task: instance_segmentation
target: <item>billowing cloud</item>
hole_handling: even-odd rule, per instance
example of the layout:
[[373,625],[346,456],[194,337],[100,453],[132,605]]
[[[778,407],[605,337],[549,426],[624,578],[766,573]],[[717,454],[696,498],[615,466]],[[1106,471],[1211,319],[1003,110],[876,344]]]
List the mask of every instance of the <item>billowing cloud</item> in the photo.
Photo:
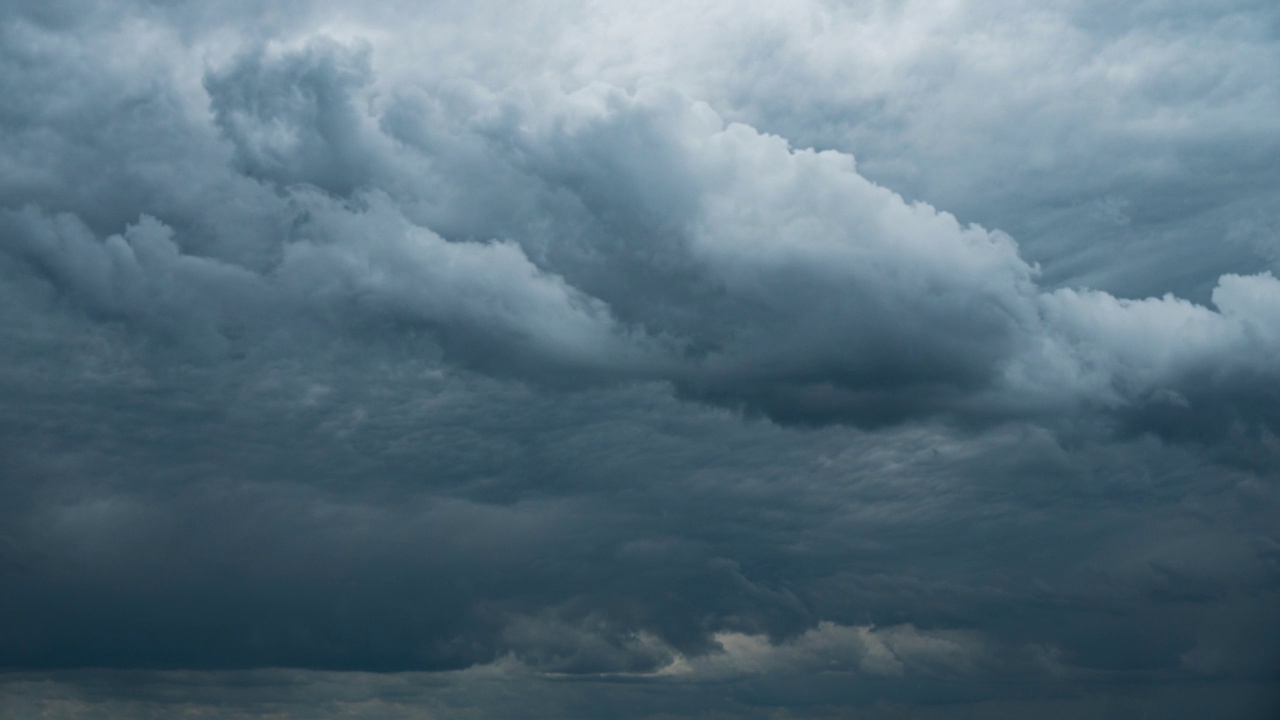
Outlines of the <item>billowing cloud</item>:
[[[711,108],[672,91],[637,92],[598,84],[567,93],[541,87],[534,101],[492,92],[439,118],[415,113],[413,101],[393,98],[386,109],[364,109],[360,92],[373,84],[368,50],[319,41],[273,55],[260,50],[204,77],[215,124],[233,150],[218,184],[239,184],[231,198],[195,210],[220,246],[248,192],[283,237],[265,238],[276,258],[259,268],[244,265],[236,239],[215,254],[182,251],[168,228],[146,214],[125,235],[96,239],[71,211],[40,224],[29,204],[11,224],[18,250],[92,307],[127,315],[206,313],[210,302],[229,314],[258,316],[255,304],[366,313],[430,328],[463,363],[503,373],[598,374],[671,381],[681,392],[804,424],[839,420],[869,426],[941,414],[963,418],[1017,414],[1019,405],[1056,413],[1080,404],[1127,409],[1156,396],[1191,402],[1181,387],[1196,365],[1213,367],[1226,384],[1270,385],[1265,359],[1276,349],[1264,303],[1233,302],[1241,286],[1254,296],[1277,292],[1272,275],[1226,276],[1211,309],[1175,299],[1125,302],[1105,293],[1043,292],[1013,240],[902,197],[864,178],[846,154],[792,149],[784,139],[725,121]],[[419,203],[449,185],[445,198],[465,198],[489,185],[485,205],[444,221],[453,242],[431,229],[443,209]],[[435,165],[433,136],[450,129],[474,149],[463,159],[443,157],[468,168],[462,179]],[[245,283],[277,296],[273,302],[244,302]],[[1135,356],[1127,326],[1150,328]],[[171,281],[201,299],[177,300]],[[1271,419],[1265,406],[1250,419]]]
[[0,7],[0,441],[0,713],[162,713],[186,686],[192,710],[235,717],[275,713],[599,716],[1072,716],[1092,702],[1126,710],[1139,683],[1156,709],[1187,713],[1233,700],[1238,717],[1261,717],[1276,696],[1280,422],[1280,290],[1274,248],[1279,48],[1267,4],[1234,2],[1212,10],[1166,1],[1121,11],[1082,1],[991,9],[971,3],[551,3],[540,6],[309,2],[208,7],[121,1]]

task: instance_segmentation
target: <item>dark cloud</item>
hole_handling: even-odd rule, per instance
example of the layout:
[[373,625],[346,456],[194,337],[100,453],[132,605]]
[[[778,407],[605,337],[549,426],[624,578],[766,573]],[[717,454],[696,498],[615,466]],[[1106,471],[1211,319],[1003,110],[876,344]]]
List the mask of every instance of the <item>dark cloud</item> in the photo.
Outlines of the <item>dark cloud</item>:
[[299,2],[274,8],[126,3],[3,7],[0,55],[0,463],[0,714],[103,717],[133,714],[439,716],[980,717],[1265,716],[1277,699],[1280,575],[1278,475],[1280,302],[1272,239],[1276,47],[1269,5],[1236,3],[1211,11],[1169,2],[1123,11],[1064,1],[1036,11],[813,3],[731,9],[710,2],[633,9],[557,2],[542,9]]
[[362,146],[361,127],[363,116],[353,102],[352,91],[368,85],[371,80],[370,47],[346,48],[323,40],[298,53],[288,55],[273,62],[266,60],[263,49],[239,59],[229,68],[206,77],[204,82],[216,126],[234,144],[236,165],[249,176],[285,186],[306,182],[333,194],[346,196],[370,183],[372,173],[369,167],[372,148]]

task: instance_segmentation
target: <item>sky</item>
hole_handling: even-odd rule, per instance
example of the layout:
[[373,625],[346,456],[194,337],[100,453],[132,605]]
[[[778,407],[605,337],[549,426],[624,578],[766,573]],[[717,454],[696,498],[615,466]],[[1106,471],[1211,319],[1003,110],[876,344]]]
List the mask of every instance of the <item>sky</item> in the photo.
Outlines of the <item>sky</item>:
[[664,719],[1276,718],[1280,702],[1280,6],[1271,1],[944,0],[348,1],[0,0],[0,716],[18,718],[591,718]]

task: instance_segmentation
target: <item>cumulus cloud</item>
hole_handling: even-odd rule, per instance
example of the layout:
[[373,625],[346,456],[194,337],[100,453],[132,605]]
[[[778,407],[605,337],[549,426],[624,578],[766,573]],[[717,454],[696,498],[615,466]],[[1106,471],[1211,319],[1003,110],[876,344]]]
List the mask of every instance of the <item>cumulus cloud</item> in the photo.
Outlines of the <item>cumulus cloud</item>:
[[[963,223],[923,202],[911,202],[860,175],[850,155],[793,149],[785,139],[727,122],[706,105],[672,90],[630,92],[600,83],[566,93],[549,87],[472,95],[469,102],[415,115],[412,101],[394,96],[381,107],[366,93],[373,82],[369,47],[343,47],[327,39],[268,54],[264,49],[233,60],[203,80],[218,131],[231,144],[219,186],[237,185],[225,200],[196,209],[198,226],[213,227],[202,252],[183,253],[171,229],[146,216],[125,235],[96,240],[83,227],[54,242],[28,209],[11,223],[16,249],[97,309],[145,317],[141,295],[160,295],[147,304],[169,314],[204,312],[161,287],[173,273],[198,273],[182,279],[185,292],[240,304],[239,314],[256,315],[244,300],[243,284],[288,297],[288,305],[324,304],[339,295],[361,311],[433,328],[452,355],[469,365],[503,373],[558,376],[574,373],[669,380],[684,394],[754,411],[788,423],[852,422],[866,427],[942,414],[963,420],[1017,413],[1017,408],[1055,412],[1082,405],[1139,410],[1153,397],[1191,402],[1183,390],[1193,366],[1211,367],[1228,384],[1266,385],[1272,380],[1262,358],[1275,350],[1267,330],[1225,343],[1251,326],[1275,323],[1257,303],[1234,302],[1242,283],[1252,295],[1274,293],[1275,278],[1226,276],[1215,295],[1218,310],[1168,298],[1129,302],[1098,291],[1046,293],[1008,235]],[[267,221],[281,236],[264,238],[277,260],[260,269],[235,263],[238,241],[214,252],[245,201],[276,216]],[[491,185],[485,206],[443,219],[440,208],[420,205],[443,185],[447,197],[464,198]],[[442,152],[445,168],[433,157],[442,132],[461,136],[463,159]],[[449,242],[431,228],[440,219],[457,239]],[[52,222],[67,229],[79,222],[73,211]],[[1270,424],[1270,411],[1236,413]],[[1133,325],[1151,334],[1134,350]],[[148,244],[146,228],[171,235]],[[449,165],[467,164],[468,174],[455,178]]]
[[[174,682],[217,685],[196,705],[225,716],[317,712],[575,715],[761,715],[1066,716],[1139,680],[1178,713],[1212,705],[1226,695],[1184,691],[1190,680],[1248,690],[1240,717],[1274,697],[1280,442],[1280,282],[1274,262],[1276,51],[1269,5],[1235,1],[1211,10],[1168,1],[1125,10],[1072,1],[994,9],[972,3],[554,3],[530,6],[299,1],[275,6],[60,2],[0,7],[0,384],[0,588],[0,666],[30,670],[0,681],[0,712],[160,713]],[[168,668],[134,686],[109,670],[32,683],[48,667]],[[274,665],[340,672],[245,671]],[[436,687],[437,705],[403,683]]]

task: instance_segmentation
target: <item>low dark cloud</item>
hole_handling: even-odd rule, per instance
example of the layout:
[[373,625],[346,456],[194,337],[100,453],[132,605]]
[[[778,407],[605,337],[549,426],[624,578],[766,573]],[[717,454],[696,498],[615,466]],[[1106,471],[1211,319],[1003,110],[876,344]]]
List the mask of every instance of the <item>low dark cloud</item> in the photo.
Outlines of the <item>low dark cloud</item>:
[[3,7],[0,54],[0,430],[0,714],[103,717],[133,714],[439,716],[977,717],[1266,716],[1278,694],[1280,382],[1280,301],[1272,223],[1276,51],[1268,6],[1239,2],[1212,12],[1171,3],[1100,15],[1081,2],[1023,11],[807,3],[742,11],[707,3],[650,10],[556,2],[544,11],[312,2],[261,8],[125,2]]

